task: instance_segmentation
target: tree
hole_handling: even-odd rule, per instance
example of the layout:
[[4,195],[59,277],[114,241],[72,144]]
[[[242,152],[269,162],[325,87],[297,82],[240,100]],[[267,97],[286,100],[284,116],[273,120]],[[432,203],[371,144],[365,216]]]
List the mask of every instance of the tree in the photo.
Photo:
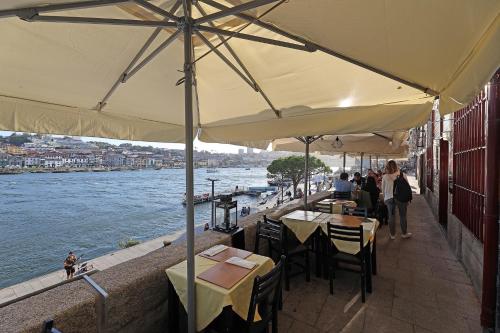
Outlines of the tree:
[[[296,191],[299,183],[304,180],[305,164],[305,156],[290,156],[277,159],[271,162],[271,163],[267,168],[270,177],[280,180],[285,179],[290,179],[292,183],[294,196],[296,195]],[[310,156],[309,159],[309,174],[317,174],[323,172],[331,172],[331,169],[316,157]]]
[[12,133],[6,140],[7,143],[18,146],[22,146],[24,143],[31,142],[30,135],[31,134],[26,133],[20,134]]

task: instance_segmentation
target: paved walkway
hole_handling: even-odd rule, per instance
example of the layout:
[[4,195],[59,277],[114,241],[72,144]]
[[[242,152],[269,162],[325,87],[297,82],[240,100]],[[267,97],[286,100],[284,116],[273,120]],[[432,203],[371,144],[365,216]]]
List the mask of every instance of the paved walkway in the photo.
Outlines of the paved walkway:
[[358,274],[346,272],[338,272],[334,284],[334,294],[330,296],[328,281],[314,277],[308,284],[300,275],[292,279],[291,290],[284,295],[284,307],[279,316],[280,332],[295,333],[318,332],[331,332],[354,333],[365,332],[424,333],[433,332],[437,333],[482,332],[480,325],[480,304],[469,279],[462,266],[453,255],[441,230],[424,198],[419,195],[414,195],[414,199],[408,210],[409,230],[414,236],[409,239],[401,239],[398,225],[396,241],[388,239],[388,226],[383,226],[377,233],[377,243],[378,275],[373,277],[373,294],[367,294],[367,302],[363,305],[360,299]]

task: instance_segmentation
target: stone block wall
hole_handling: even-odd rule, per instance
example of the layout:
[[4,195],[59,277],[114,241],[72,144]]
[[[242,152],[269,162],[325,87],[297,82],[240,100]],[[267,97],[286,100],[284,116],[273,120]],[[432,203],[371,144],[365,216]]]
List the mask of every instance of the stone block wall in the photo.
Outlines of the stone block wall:
[[[185,243],[175,243],[168,246],[94,274],[90,276],[109,294],[105,307],[106,321],[104,332],[114,333],[165,332],[167,325],[167,278],[164,270],[186,259],[187,249]],[[40,333],[43,321],[50,318],[54,319],[57,328],[65,333],[97,333],[98,309],[99,299],[93,288],[82,279],[58,287],[7,306],[0,309],[0,333]],[[294,210],[302,208],[302,201],[298,201],[283,208],[266,210],[249,216],[239,221],[245,232],[245,248],[253,252],[256,223],[265,213],[276,219]],[[195,254],[217,244],[230,245],[231,239],[229,235],[211,231],[207,231],[195,237]],[[329,192],[320,192],[309,197],[309,203],[317,202],[329,196]]]

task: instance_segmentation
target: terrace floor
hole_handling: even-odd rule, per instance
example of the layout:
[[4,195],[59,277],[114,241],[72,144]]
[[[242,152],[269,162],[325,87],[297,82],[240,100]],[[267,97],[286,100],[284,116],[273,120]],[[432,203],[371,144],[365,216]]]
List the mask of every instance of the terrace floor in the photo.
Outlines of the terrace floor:
[[313,275],[309,284],[301,275],[292,279],[291,290],[285,293],[283,307],[279,317],[279,331],[291,333],[322,332],[385,332],[410,333],[482,332],[480,325],[480,304],[470,280],[463,267],[450,250],[444,235],[423,196],[415,195],[408,211],[408,230],[414,234],[411,239],[401,239],[398,225],[396,240],[390,240],[388,234],[388,226],[384,226],[377,232],[377,247],[378,275],[373,277],[373,294],[367,294],[366,304],[361,304],[359,278],[355,273],[345,272],[337,272],[337,277],[334,281],[334,294],[330,296],[328,281]]

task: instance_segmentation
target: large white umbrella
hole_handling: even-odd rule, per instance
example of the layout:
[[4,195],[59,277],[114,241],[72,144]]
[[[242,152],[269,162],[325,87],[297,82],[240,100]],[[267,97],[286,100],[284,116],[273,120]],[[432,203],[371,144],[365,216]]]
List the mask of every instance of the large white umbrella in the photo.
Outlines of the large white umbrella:
[[194,246],[192,143],[194,134],[198,129],[202,140],[216,142],[253,142],[259,140],[332,133],[362,133],[403,129],[422,123],[428,118],[434,96],[441,95],[443,100],[441,109],[450,112],[471,100],[498,67],[499,2],[486,0],[396,1],[379,0],[369,1],[278,0],[228,1],[199,0],[192,9],[192,1],[100,0],[3,0],[0,4],[0,129],[18,131],[104,137],[133,140],[186,142],[187,239],[188,243],[188,311],[190,332],[194,332]]
[[[402,153],[407,150],[407,144],[408,132],[404,131],[396,132],[379,132],[359,134],[337,135],[324,135],[309,145],[310,152],[314,152],[333,155],[345,153],[362,153],[370,155],[397,155]],[[272,149],[278,151],[304,152],[304,145],[295,138],[275,139],[272,143]]]

